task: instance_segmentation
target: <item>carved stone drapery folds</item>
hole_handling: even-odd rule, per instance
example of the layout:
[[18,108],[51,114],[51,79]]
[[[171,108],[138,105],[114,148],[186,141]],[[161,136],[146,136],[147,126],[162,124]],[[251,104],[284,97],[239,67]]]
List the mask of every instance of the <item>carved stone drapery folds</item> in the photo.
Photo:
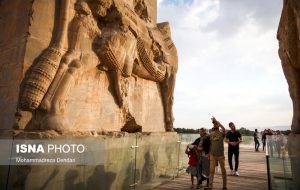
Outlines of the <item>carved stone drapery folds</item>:
[[[73,98],[74,90],[81,79],[87,77],[92,73],[104,73],[108,78],[111,88],[105,90],[111,91],[119,110],[123,124],[119,130],[132,132],[144,130],[142,126],[133,113],[134,96],[132,99],[132,83],[136,80],[154,81],[158,86],[158,99],[162,100],[165,131],[172,131],[174,118],[172,110],[175,81],[178,65],[177,51],[171,39],[169,23],[162,23],[156,24],[153,14],[153,7],[148,1],[142,0],[125,1],[121,0],[78,0],[74,2],[70,0],[61,0],[59,7],[60,11],[50,45],[40,55],[31,67],[22,81],[17,116],[22,118],[22,112],[27,111],[33,112],[35,121],[25,126],[21,126],[22,119],[18,118],[17,127],[34,129],[63,131],[76,130],[70,122],[73,118],[66,113],[69,102]],[[97,65],[86,60],[98,58]],[[156,112],[156,110],[141,109],[146,112]],[[76,104],[78,109],[85,105]],[[85,96],[85,92],[81,92],[80,96]],[[84,116],[76,115],[84,120]],[[151,89],[146,89],[151,95]]]

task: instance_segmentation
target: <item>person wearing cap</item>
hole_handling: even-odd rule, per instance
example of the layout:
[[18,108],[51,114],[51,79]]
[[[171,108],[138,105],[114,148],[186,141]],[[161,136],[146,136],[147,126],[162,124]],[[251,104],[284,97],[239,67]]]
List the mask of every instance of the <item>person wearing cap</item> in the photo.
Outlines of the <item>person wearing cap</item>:
[[[204,189],[212,189],[213,187],[213,182],[216,162],[218,162],[220,166],[222,174],[223,182],[223,190],[227,190],[227,176],[225,166],[224,144],[224,139],[226,135],[226,131],[223,125],[218,121],[217,121],[215,117],[212,117],[213,128],[212,129],[210,135],[210,150],[209,154],[210,164],[209,183],[209,187]],[[220,130],[219,128],[221,128],[221,132]]]

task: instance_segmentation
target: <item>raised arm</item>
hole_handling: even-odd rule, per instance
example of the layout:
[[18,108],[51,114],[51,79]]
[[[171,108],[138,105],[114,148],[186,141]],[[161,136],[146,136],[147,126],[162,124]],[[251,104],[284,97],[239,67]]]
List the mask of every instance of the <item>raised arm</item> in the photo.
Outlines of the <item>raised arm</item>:
[[226,134],[226,130],[222,124],[218,121],[216,119],[216,121],[219,126],[220,127],[221,127],[223,135],[224,135],[225,138]]

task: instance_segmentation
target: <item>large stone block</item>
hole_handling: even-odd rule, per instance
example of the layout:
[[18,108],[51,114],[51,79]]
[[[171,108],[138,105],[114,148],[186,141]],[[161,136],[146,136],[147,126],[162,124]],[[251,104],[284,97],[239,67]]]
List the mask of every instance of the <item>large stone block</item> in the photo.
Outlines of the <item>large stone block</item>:
[[6,129],[11,129],[15,121],[14,114],[16,111],[17,104],[19,91],[19,86],[23,77],[23,64],[25,51],[26,41],[28,33],[31,5],[31,0],[16,0],[14,1],[4,0],[0,2],[0,26],[1,24],[0,31],[1,35],[0,36],[0,108],[1,112],[0,123],[0,130]]

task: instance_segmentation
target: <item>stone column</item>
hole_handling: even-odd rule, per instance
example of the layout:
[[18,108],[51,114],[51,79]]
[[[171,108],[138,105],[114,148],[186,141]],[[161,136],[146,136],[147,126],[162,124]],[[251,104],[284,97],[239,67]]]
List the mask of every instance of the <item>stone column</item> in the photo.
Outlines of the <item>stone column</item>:
[[300,164],[299,160],[300,156],[300,100],[299,102],[300,94],[300,29],[300,2],[297,0],[284,0],[282,12],[277,37],[279,41],[279,54],[286,79],[289,86],[289,91],[293,104],[293,115],[292,124],[291,128],[292,132],[289,136],[288,140],[288,144],[289,156],[291,160],[291,164],[293,181],[295,185],[295,189],[299,188],[300,186],[299,180],[300,176]]

